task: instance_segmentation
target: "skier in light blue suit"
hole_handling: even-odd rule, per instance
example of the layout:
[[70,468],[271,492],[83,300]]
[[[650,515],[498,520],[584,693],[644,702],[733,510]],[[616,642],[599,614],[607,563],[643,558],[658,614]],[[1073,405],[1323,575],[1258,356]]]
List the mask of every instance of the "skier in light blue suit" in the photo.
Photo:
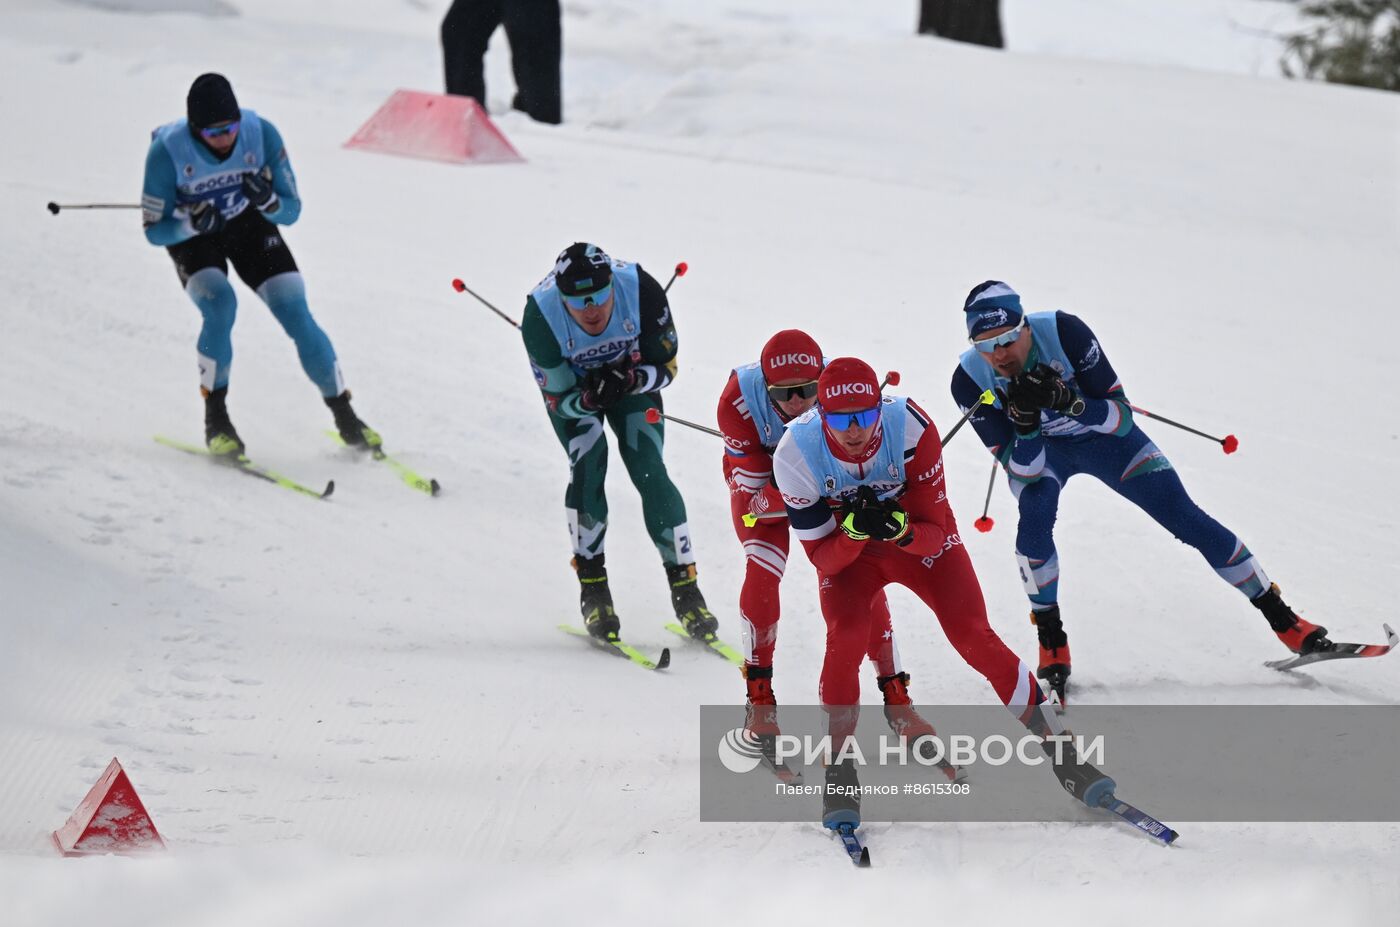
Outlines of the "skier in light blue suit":
[[239,457],[245,449],[227,414],[226,400],[232,357],[231,332],[236,313],[236,298],[226,272],[229,263],[266,304],[295,344],[302,366],[332,412],[339,434],[348,445],[370,450],[382,446],[381,437],[354,414],[331,341],[309,313],[303,278],[277,226],[295,223],[302,210],[295,179],[282,139],[274,125],[251,110],[240,108],[229,83],[221,74],[203,74],[192,83],[187,100],[187,116],[155,129],[146,161],[142,201],[144,233],[151,244],[168,248],[184,289],[203,315],[203,323],[197,342],[202,394],[205,401],[205,440],[212,453]]

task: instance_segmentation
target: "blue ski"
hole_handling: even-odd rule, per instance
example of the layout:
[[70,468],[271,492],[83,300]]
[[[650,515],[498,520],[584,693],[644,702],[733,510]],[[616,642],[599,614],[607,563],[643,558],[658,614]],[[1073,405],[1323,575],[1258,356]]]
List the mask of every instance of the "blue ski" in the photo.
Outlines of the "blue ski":
[[855,831],[858,825],[849,823],[842,823],[835,828],[835,832],[841,841],[844,849],[855,866],[859,868],[870,868],[871,862],[868,848],[862,845],[860,838],[856,836]]
[[1158,840],[1164,845],[1170,845],[1179,837],[1178,833],[1165,824],[1130,804],[1116,797],[1110,792],[1101,802],[1100,807],[1121,818],[1154,839]]

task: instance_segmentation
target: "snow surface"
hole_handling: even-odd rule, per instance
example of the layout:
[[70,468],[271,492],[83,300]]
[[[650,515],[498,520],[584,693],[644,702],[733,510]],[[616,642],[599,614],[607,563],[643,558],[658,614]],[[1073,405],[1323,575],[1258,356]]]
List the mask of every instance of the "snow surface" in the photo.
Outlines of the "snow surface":
[[[1389,403],[1397,322],[1384,303],[1400,286],[1400,97],[1270,78],[1288,6],[1239,0],[1168,3],[1017,0],[1005,4],[1010,55],[911,36],[914,3],[613,1],[566,2],[566,126],[546,128],[507,112],[509,62],[499,34],[490,57],[491,107],[529,164],[467,169],[349,152],[339,146],[395,87],[439,88],[438,0],[9,1],[1,9],[0,292],[0,582],[6,605],[0,649],[0,921],[8,925],[604,923],[914,919],[968,925],[1063,914],[1078,923],[1374,923],[1399,900],[1397,825],[1189,824],[1169,852],[1117,826],[876,824],[867,828],[878,868],[856,874],[815,825],[728,826],[697,822],[697,704],[738,704],[741,680],[712,656],[678,647],[669,673],[653,676],[595,654],[553,629],[576,610],[560,501],[566,472],[514,331],[448,287],[456,275],[513,313],[562,245],[585,237],[662,275],[681,259],[692,269],[672,290],[683,343],[670,411],[707,422],[729,367],[750,360],[773,329],[801,323],[826,347],[893,370],[946,430],[956,414],[945,388],[962,340],[961,297],[985,277],[1009,279],[1035,308],[1067,308],[1091,321],[1138,404],[1242,440],[1235,457],[1164,426],[1147,424],[1201,503],[1246,539],[1297,607],[1344,639],[1375,639],[1394,602],[1400,424]],[[325,441],[328,418],[271,315],[241,286],[231,411],[257,459],[309,481],[336,478],[332,502],[308,501],[161,449],[150,435],[198,436],[201,416],[192,352],[198,323],[163,252],[144,243],[134,213],[42,213],[45,201],[137,201],[148,129],[179,114],[190,79],[217,69],[288,138],[307,208],[288,236],[365,417],[403,458],[447,487],[431,501]],[[1400,696],[1395,658],[1281,676],[1260,664],[1281,654],[1257,615],[1184,548],[1095,483],[1075,481],[1059,519],[1064,601],[1084,703],[1394,703]],[[172,851],[161,859],[57,859],[48,841],[114,754],[121,759]],[[704,589],[733,639],[742,568],[711,438],[673,428],[667,458],[689,504]],[[648,651],[665,644],[666,590],[629,485],[612,479],[611,575],[628,637]],[[985,702],[990,695],[908,594],[893,592],[896,630],[920,702]],[[823,642],[811,567],[796,553],[786,583],[775,689],[786,703],[812,702]],[[1014,508],[998,488],[991,535],[966,535],[998,631],[1023,655],[1035,652],[1012,562]],[[951,496],[966,528],[981,506],[988,458],[963,437],[948,450]],[[1346,366],[1347,381],[1319,370],[1319,355]]]

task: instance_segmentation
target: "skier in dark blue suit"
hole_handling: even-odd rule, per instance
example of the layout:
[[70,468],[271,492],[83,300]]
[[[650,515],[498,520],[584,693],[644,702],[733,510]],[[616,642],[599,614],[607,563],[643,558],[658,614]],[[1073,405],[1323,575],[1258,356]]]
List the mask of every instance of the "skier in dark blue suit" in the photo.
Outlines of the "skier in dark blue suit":
[[1191,500],[1170,462],[1135,422],[1121,382],[1091,329],[1080,319],[1063,311],[1023,313],[1019,295],[1002,281],[986,281],[972,290],[964,306],[971,347],[963,353],[950,385],[954,399],[965,412],[977,404],[985,389],[998,396],[994,406],[980,406],[969,420],[986,446],[1004,467],[1020,510],[1015,551],[1040,641],[1039,675],[1062,693],[1072,665],[1058,605],[1059,561],[1052,538],[1062,485],[1075,474],[1089,473],[1145,512],[1183,542],[1197,549],[1220,577],[1241,591],[1264,615],[1281,641],[1297,654],[1331,647],[1325,629],[1295,616],[1244,543]]

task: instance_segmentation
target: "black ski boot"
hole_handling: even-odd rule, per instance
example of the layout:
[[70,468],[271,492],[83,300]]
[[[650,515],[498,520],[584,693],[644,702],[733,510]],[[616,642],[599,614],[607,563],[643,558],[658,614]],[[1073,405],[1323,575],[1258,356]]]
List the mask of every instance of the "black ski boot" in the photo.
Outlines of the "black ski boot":
[[220,457],[236,458],[244,454],[245,448],[229,418],[226,407],[227,386],[211,391],[201,389],[205,404],[205,440],[211,454]]
[[614,609],[607,578],[603,553],[591,558],[576,556],[572,562],[580,583],[580,606],[586,629],[590,635],[601,640],[616,640],[620,630],[620,621]]
[[1261,611],[1280,640],[1294,653],[1304,655],[1319,651],[1330,651],[1335,646],[1327,637],[1327,629],[1304,620],[1297,616],[1282,599],[1279,588],[1276,584],[1271,584],[1270,589],[1250,602]]
[[667,573],[675,615],[693,639],[704,641],[715,636],[718,626],[717,618],[708,610],[703,596],[698,588],[696,577],[696,567],[692,564],[667,567]]
[[823,791],[823,811],[822,822],[825,827],[835,830],[844,824],[860,826],[860,800],[858,774],[853,760],[847,759],[827,766],[825,770],[825,787]]
[[1031,611],[1031,623],[1036,626],[1039,640],[1039,665],[1037,676],[1048,683],[1063,703],[1066,697],[1067,680],[1071,672],[1071,660],[1066,633],[1063,629],[1058,604],[1047,609]]
[[339,435],[347,446],[373,451],[382,447],[382,437],[358,418],[350,404],[351,394],[348,389],[337,396],[324,399],[325,404],[331,409]]
[[1117,784],[1111,777],[1084,759],[1077,749],[1072,731],[1064,728],[1048,705],[1042,704],[1036,708],[1025,722],[1027,730],[1042,741],[1041,746],[1044,753],[1051,761],[1052,772],[1063,789],[1090,807],[1100,808],[1113,798]]

